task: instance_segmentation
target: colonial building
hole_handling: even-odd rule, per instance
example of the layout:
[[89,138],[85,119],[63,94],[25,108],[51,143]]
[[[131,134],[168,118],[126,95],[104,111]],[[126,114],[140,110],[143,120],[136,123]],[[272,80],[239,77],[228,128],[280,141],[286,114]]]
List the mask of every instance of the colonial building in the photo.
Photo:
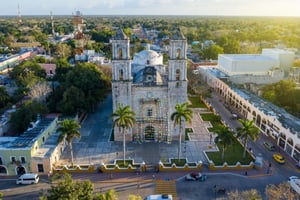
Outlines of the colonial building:
[[228,82],[228,76],[222,72],[217,68],[211,67],[200,67],[199,70],[207,84],[222,97],[225,105],[233,112],[245,119],[253,120],[262,133],[272,138],[281,149],[289,154],[295,161],[300,162],[300,119],[288,113],[283,109],[271,103],[266,101],[258,96],[247,91],[233,86],[229,80]]
[[57,161],[58,161],[66,145],[65,141],[58,144],[58,138],[60,133],[56,132],[57,124],[58,120],[57,117],[49,117],[47,118],[43,118],[38,120],[33,124],[33,128],[30,128],[18,137],[1,137],[0,144],[0,175],[20,175],[26,173],[33,173],[46,174],[52,171],[52,165]]
[[[168,66],[163,65],[163,56],[149,49],[143,51],[134,55],[133,62],[130,58],[130,42],[128,37],[119,29],[116,34],[111,40],[112,46],[112,84],[113,106],[113,113],[117,110],[118,103],[124,106],[129,105],[132,110],[136,113],[136,122],[133,128],[126,133],[126,141],[155,141],[170,142],[179,138],[179,127],[174,127],[174,123],[170,120],[170,116],[175,110],[176,103],[183,103],[187,101],[187,79],[186,74],[187,60],[186,56],[187,44],[185,37],[178,31],[174,33],[170,41]],[[115,140],[120,141],[123,137],[119,129],[115,128],[114,133]]]

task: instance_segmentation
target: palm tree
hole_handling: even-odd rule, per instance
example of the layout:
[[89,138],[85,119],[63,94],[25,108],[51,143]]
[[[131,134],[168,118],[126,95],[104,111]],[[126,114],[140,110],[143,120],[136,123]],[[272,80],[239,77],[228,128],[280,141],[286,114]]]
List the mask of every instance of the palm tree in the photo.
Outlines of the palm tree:
[[178,155],[178,160],[180,159],[181,151],[181,142],[182,126],[182,122],[184,121],[191,122],[191,121],[193,114],[192,110],[186,106],[188,106],[188,103],[186,102],[182,104],[177,103],[175,107],[175,113],[174,111],[171,115],[171,120],[174,121],[174,127],[177,125],[179,125],[180,128],[179,133],[179,138]]
[[254,142],[258,138],[259,130],[254,124],[254,122],[249,120],[245,120],[239,119],[239,121],[242,125],[242,126],[237,128],[237,137],[242,138],[244,142],[243,141],[244,146],[243,157],[244,159],[246,155],[246,151],[248,143],[249,138],[251,138]]
[[66,119],[60,122],[59,123],[60,127],[56,130],[59,132],[61,132],[60,137],[59,135],[58,141],[61,142],[65,140],[67,141],[70,150],[71,158],[71,163],[73,167],[74,162],[72,144],[72,142],[75,137],[80,138],[81,135],[78,129],[80,128],[80,125],[73,119]]
[[215,131],[214,131],[217,135],[214,141],[216,142],[214,143],[221,145],[222,147],[222,161],[224,161],[225,149],[234,142],[234,137],[232,133],[229,129],[229,127],[223,125],[219,125]]
[[124,167],[125,165],[125,154],[126,148],[125,133],[125,129],[127,129],[132,128],[136,120],[135,119],[135,112],[131,111],[130,106],[127,106],[123,107],[119,102],[117,110],[112,114],[113,119],[114,117],[113,127],[117,126],[121,131],[123,135],[123,157]]

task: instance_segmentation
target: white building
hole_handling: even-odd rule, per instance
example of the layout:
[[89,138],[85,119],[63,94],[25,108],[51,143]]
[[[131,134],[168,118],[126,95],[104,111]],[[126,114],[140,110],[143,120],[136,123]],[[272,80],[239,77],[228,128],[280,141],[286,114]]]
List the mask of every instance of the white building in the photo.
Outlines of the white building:
[[250,83],[263,84],[267,84],[277,82],[283,79],[287,75],[289,70],[292,66],[294,58],[294,52],[277,49],[263,49],[262,54],[222,54],[218,56],[218,65],[220,70],[229,76],[229,80],[234,83],[239,84]]
[[262,131],[261,132],[274,139],[279,147],[290,155],[294,159],[300,163],[300,119],[297,118],[288,113],[283,109],[276,106],[271,103],[266,101],[259,97],[244,90],[239,89],[232,86],[227,81],[228,76],[216,68],[207,67],[198,68],[204,79],[213,90],[223,97],[225,103],[232,111],[237,113],[242,116],[246,119],[253,120],[258,128]]
[[[168,142],[179,139],[179,127],[174,128],[174,124],[170,119],[170,115],[174,112],[176,103],[183,103],[187,101],[187,85],[186,70],[187,62],[186,55],[187,45],[186,40],[180,32],[176,32],[173,36],[170,42],[169,61],[169,66],[163,66],[163,56],[153,51],[148,49],[134,55],[133,62],[130,58],[129,45],[129,40],[119,28],[116,35],[111,39],[112,47],[112,84],[113,112],[116,111],[118,104],[127,105],[136,113],[136,124],[126,135],[126,140],[146,141],[163,141]],[[115,140],[120,141],[123,139],[119,129],[114,128]]]

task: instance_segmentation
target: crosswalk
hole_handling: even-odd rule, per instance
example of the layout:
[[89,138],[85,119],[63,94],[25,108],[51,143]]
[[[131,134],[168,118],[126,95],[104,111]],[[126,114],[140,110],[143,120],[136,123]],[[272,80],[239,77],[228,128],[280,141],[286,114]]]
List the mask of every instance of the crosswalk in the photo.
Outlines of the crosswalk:
[[156,183],[155,190],[156,194],[171,194],[174,200],[177,200],[176,183],[176,181],[174,180],[156,180],[155,183]]

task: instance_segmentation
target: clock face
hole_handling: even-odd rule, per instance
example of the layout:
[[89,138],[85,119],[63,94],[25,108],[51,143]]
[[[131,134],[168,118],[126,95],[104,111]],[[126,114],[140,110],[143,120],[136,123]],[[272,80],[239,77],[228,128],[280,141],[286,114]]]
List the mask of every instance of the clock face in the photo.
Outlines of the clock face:
[[152,82],[153,80],[153,76],[151,75],[147,75],[146,78],[147,83],[148,82]]

